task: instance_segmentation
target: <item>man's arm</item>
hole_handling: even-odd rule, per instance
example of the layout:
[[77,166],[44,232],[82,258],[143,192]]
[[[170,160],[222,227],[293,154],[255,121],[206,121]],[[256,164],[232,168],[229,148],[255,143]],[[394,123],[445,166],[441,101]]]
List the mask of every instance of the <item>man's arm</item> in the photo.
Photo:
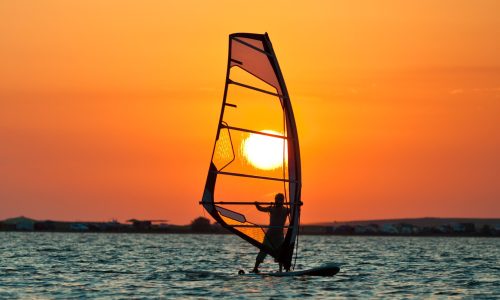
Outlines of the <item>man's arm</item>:
[[258,202],[255,202],[255,205],[258,210],[264,212],[270,212],[271,210],[271,206],[265,207],[261,206]]

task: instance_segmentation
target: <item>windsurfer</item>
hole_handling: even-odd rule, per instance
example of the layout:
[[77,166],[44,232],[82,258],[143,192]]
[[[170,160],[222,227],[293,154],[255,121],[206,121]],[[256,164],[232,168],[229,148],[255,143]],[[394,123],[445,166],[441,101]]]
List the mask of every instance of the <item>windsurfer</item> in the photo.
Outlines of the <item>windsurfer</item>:
[[[255,204],[256,208],[260,211],[270,213],[270,221],[269,228],[265,236],[264,241],[265,244],[273,249],[278,250],[283,242],[284,241],[283,232],[285,222],[289,213],[289,209],[283,206],[285,196],[281,193],[275,194],[275,204],[266,207],[262,206],[257,202]],[[262,250],[257,254],[255,265],[252,271],[254,273],[259,273],[258,267],[264,260],[267,255],[267,253]],[[281,263],[280,265],[280,272],[281,270]]]

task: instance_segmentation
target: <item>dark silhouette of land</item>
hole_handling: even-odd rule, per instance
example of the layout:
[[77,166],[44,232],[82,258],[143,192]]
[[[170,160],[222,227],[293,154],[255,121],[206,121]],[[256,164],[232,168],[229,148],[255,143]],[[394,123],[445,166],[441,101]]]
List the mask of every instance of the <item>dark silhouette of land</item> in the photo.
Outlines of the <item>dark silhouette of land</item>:
[[[500,218],[483,219],[477,218],[415,218],[407,219],[364,220],[301,225],[300,233],[307,235],[342,235],[419,236],[473,236],[500,237]],[[168,224],[166,220],[142,220],[132,219],[123,224],[115,220],[108,222],[87,222],[79,221],[71,222],[47,220],[36,220],[21,216],[0,221],[0,231],[25,231],[48,232],[92,232],[137,233],[169,233],[188,234],[193,233],[216,234],[225,234],[230,233],[217,223],[212,223],[209,219],[202,217],[195,218],[189,225]]]

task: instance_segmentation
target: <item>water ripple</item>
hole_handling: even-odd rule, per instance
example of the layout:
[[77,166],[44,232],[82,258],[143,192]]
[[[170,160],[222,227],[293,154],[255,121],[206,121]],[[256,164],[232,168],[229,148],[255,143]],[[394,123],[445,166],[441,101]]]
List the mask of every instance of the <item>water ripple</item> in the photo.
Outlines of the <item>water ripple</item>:
[[[286,278],[237,276],[237,271],[241,269],[250,270],[253,264],[257,251],[234,236],[224,235],[92,234],[0,232],[0,299],[31,298],[139,298],[152,299],[163,298],[204,299],[211,298],[256,299],[309,298],[313,299],[334,298],[499,298],[500,275],[500,239],[488,238],[438,238],[303,236],[296,269],[310,268],[333,261],[341,266],[341,272],[332,278],[310,277],[290,277]],[[276,268],[271,259],[267,259],[262,271]]]

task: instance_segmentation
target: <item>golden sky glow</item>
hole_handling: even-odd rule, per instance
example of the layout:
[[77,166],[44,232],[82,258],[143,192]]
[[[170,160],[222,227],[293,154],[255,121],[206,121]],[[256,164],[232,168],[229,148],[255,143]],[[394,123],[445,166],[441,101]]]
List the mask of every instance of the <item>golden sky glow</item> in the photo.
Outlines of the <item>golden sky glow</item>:
[[140,218],[167,219],[175,223],[186,223],[203,213],[199,204],[212,150],[223,91],[227,56],[228,34],[235,32],[269,32],[288,87],[298,126],[303,167],[303,222],[424,216],[499,217],[500,195],[500,2],[493,1],[279,1],[27,1],[3,0],[0,7],[0,219],[23,214],[35,218],[97,220]]

